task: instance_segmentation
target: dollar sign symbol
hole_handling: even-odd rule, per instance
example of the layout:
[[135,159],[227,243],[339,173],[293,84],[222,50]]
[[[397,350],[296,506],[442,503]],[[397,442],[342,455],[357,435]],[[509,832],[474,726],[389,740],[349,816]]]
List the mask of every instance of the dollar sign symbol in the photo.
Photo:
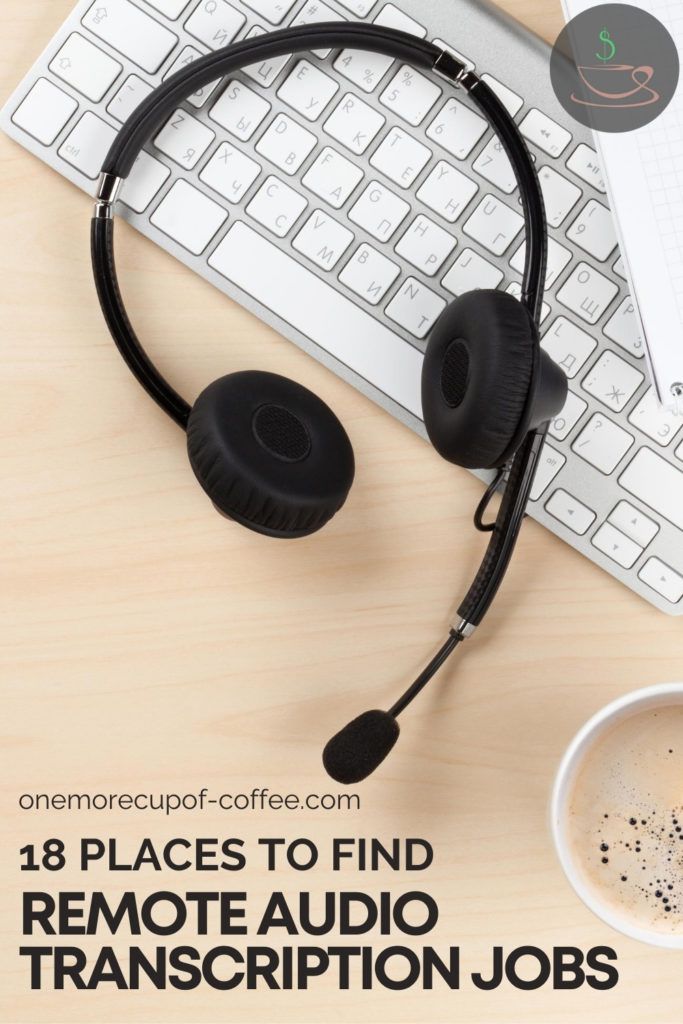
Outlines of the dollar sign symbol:
[[600,60],[604,62],[610,61],[615,55],[616,51],[616,47],[614,43],[611,39],[607,29],[603,28],[598,35],[603,45],[603,54],[596,53],[596,57]]

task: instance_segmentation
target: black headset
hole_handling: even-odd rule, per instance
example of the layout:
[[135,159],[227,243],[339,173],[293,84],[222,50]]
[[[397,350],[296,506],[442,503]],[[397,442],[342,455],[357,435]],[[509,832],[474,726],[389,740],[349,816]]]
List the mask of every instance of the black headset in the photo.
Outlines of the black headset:
[[[142,347],[129,321],[118,285],[114,259],[114,206],[118,192],[141,150],[178,105],[197,90],[248,65],[300,51],[346,47],[380,53],[435,73],[451,84],[465,89],[496,133],[513,167],[524,210],[526,248],[521,299],[493,289],[462,294],[445,309],[429,337],[421,376],[424,424],[432,444],[446,460],[462,467],[499,470],[474,517],[479,528],[490,530],[491,538],[480,569],[458,611],[460,620],[422,674],[388,712],[371,710],[355,719],[327,744],[322,758],[329,775],[345,785],[363,780],[384,760],[399,736],[397,719],[462,641],[472,635],[492,603],[508,567],[522,523],[549,421],[563,408],[567,393],[567,377],[540,346],[539,329],[547,256],[547,233],[543,200],[533,162],[514,121],[492,90],[450,52],[398,30],[355,23],[326,23],[282,30],[242,41],[198,59],[166,80],[135,109],[111,146],[100,176],[91,232],[93,270],[99,299],[109,330],[130,370],[149,394],[187,434],[188,453],[195,476],[220,513],[260,533],[285,539],[308,536],[323,527],[344,504],[354,478],[354,452],[342,424],[323,401],[299,384],[275,374],[253,371],[229,374],[209,385],[191,407],[167,382]],[[495,523],[484,526],[481,519],[488,500],[504,480],[504,489]]]

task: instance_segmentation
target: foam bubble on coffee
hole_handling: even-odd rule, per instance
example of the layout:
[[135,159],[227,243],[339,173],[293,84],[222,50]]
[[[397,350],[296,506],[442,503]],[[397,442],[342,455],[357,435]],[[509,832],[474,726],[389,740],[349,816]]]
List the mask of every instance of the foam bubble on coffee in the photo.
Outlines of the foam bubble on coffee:
[[575,778],[569,800],[568,835],[573,860],[599,899],[644,928],[669,933],[683,933],[683,704],[638,711],[612,725],[592,743]]

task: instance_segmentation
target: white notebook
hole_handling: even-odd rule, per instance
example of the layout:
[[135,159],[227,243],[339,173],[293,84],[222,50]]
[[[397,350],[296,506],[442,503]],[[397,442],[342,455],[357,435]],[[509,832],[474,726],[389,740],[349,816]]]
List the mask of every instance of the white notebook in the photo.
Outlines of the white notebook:
[[[683,384],[683,0],[629,0],[630,4],[652,14],[664,24],[674,39],[681,61],[681,75],[675,95],[664,112],[649,125],[627,133],[594,133],[633,297],[636,301],[654,384],[662,404],[683,414],[683,399],[675,397],[676,385]],[[571,18],[588,9],[598,6],[601,0],[562,0],[565,16]]]

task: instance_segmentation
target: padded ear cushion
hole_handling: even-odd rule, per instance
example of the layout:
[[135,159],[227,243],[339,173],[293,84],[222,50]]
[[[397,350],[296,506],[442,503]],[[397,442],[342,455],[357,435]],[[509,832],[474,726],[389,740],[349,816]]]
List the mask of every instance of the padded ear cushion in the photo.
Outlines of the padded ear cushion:
[[323,527],[344,504],[354,479],[355,465],[351,443],[343,427],[329,407],[310,391],[286,378],[266,372],[248,371],[227,375],[208,386],[197,399],[191,411],[187,429],[188,455],[197,479],[218,510],[251,529],[270,536],[286,538],[307,536]]
[[422,397],[424,421],[431,443],[446,460],[467,468],[486,469],[502,465],[509,456],[509,448],[520,428],[527,408],[538,349],[538,335],[534,322],[521,302],[508,293],[491,290],[467,292],[448,306],[435,325],[427,347],[422,373]]

